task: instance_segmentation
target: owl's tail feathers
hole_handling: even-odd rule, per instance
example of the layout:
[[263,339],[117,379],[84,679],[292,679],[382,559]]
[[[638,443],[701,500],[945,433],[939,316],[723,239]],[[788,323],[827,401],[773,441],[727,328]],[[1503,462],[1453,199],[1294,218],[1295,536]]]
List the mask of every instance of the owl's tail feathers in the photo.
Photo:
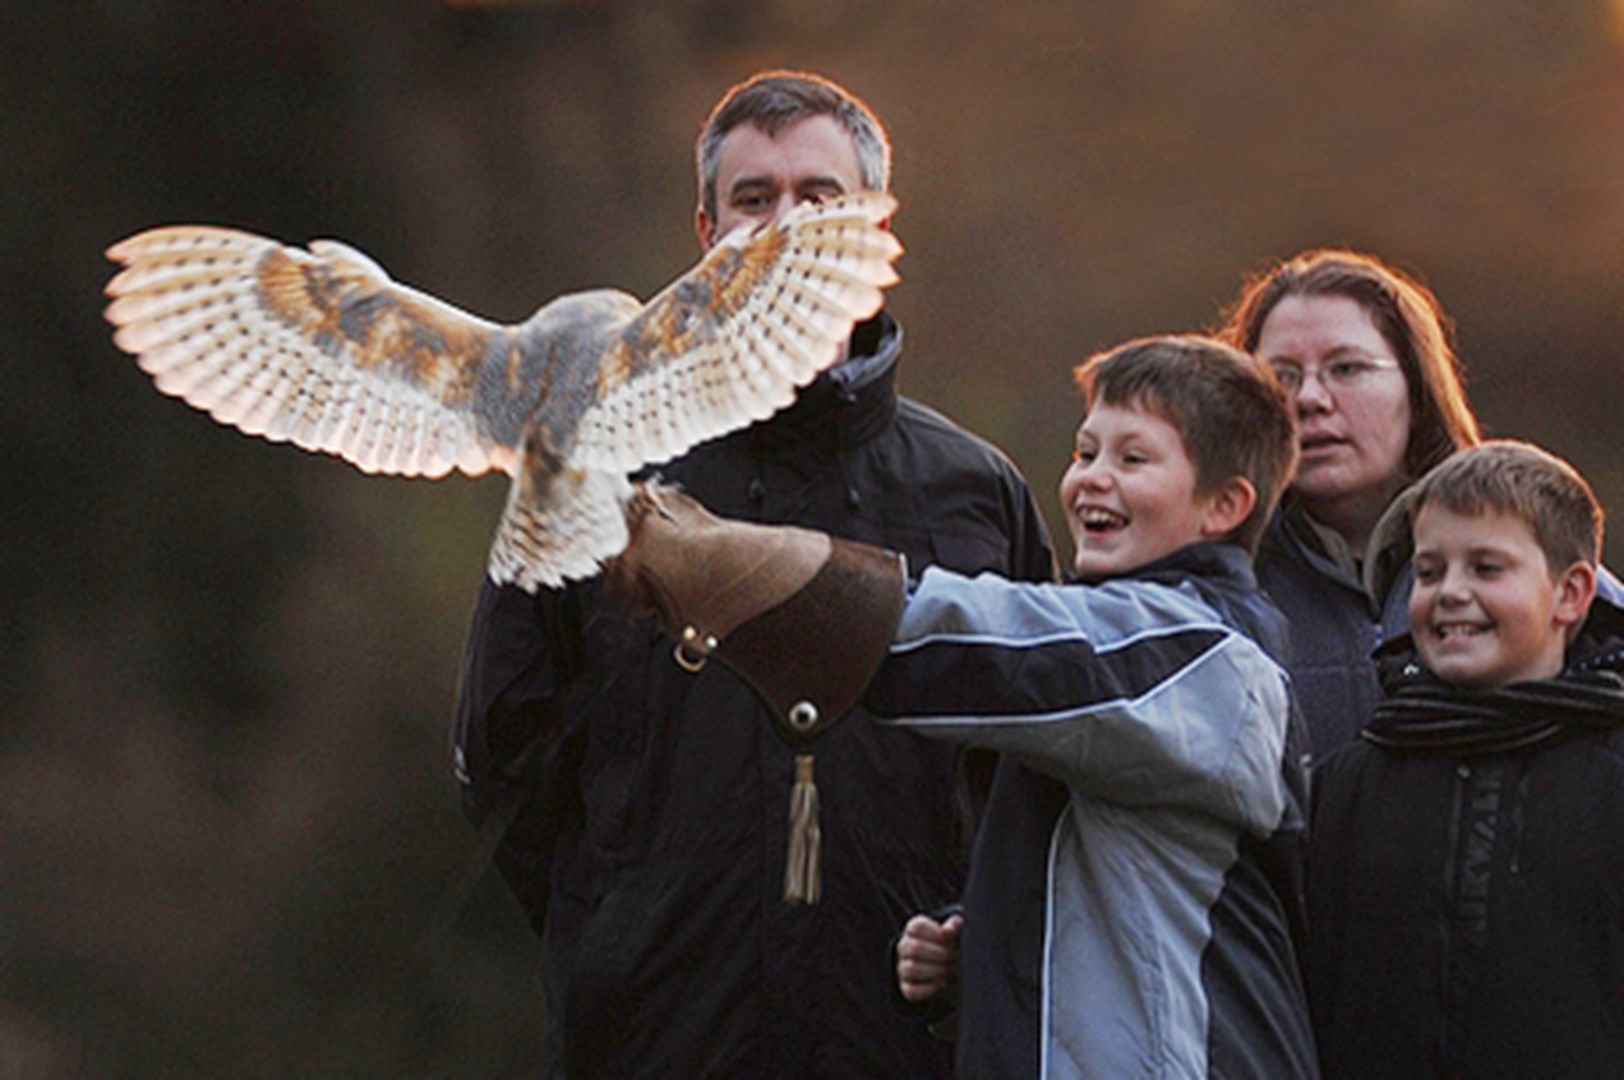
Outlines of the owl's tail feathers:
[[559,587],[569,580],[588,578],[600,573],[602,562],[622,552],[629,539],[622,503],[632,494],[626,477],[614,473],[568,468],[541,477],[523,467],[514,482],[489,555],[487,574],[497,584],[512,582],[532,594],[540,587]]

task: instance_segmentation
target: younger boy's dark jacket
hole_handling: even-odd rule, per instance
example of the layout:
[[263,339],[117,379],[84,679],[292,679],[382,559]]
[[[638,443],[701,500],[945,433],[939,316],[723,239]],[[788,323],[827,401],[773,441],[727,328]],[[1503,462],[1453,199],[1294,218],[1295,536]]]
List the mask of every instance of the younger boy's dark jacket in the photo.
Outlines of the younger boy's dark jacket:
[[1561,676],[1474,695],[1446,687],[1421,666],[1406,637],[1380,655],[1389,695],[1365,738],[1332,756],[1315,774],[1309,871],[1310,941],[1306,968],[1322,1062],[1326,1076],[1618,1077],[1624,1069],[1624,611],[1598,600]]

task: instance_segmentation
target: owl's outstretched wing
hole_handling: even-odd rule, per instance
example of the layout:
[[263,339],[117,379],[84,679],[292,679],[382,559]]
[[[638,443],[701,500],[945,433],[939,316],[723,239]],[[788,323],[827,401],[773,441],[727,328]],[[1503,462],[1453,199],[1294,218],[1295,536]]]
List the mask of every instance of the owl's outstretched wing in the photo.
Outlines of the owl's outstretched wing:
[[366,471],[438,477],[456,467],[473,476],[494,468],[516,472],[520,432],[492,430],[487,414],[515,412],[489,400],[490,393],[521,395],[525,389],[488,376],[517,351],[513,329],[484,320],[393,281],[367,256],[335,241],[316,241],[307,252],[244,232],[214,227],[178,226],[147,230],[110,247],[108,257],[126,267],[108,283],[106,318],[116,326],[115,343],[134,356],[162,390],[249,434],[337,455]]
[[795,391],[839,359],[855,323],[874,314],[882,304],[882,288],[898,280],[892,265],[902,246],[882,225],[897,205],[887,193],[865,192],[799,206],[774,224],[755,231],[736,230],[716,245],[699,264],[650,301],[610,344],[598,371],[594,404],[582,414],[566,457],[574,464],[623,473],[676,456],[698,443],[760,420],[793,401]]
[[644,307],[625,294],[602,289],[559,298],[516,328],[489,322],[393,281],[367,256],[334,241],[317,241],[306,251],[231,229],[185,226],[148,230],[111,247],[108,256],[125,267],[107,286],[116,344],[135,356],[161,389],[250,434],[338,455],[367,471],[438,477],[456,467],[473,476],[496,467],[517,477],[491,556],[491,577],[533,588],[589,575],[626,544],[619,504],[629,490],[625,474],[772,413],[792,400],[796,389],[838,360],[854,323],[878,310],[901,246],[881,225],[896,206],[887,194],[865,193],[798,208],[773,225],[728,236],[695,267]]

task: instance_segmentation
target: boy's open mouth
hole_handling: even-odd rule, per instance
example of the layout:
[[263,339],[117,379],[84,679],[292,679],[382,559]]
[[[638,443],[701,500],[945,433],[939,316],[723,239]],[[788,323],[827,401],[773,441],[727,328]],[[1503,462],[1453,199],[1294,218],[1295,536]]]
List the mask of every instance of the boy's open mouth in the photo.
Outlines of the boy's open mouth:
[[1487,625],[1456,622],[1438,624],[1434,625],[1434,633],[1441,640],[1478,636],[1489,631],[1491,627]]
[[1087,508],[1080,513],[1079,518],[1086,531],[1093,532],[1105,532],[1120,529],[1127,525],[1128,519],[1124,516],[1103,508]]

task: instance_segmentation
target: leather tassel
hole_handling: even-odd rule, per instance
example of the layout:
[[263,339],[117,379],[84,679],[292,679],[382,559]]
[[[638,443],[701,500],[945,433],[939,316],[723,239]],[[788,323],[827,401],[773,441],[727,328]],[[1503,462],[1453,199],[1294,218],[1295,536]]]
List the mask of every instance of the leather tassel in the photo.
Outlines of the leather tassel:
[[790,797],[788,858],[785,879],[785,901],[792,904],[816,904],[821,895],[821,876],[820,861],[821,833],[819,823],[818,794],[814,778],[814,756],[809,753],[796,755],[796,776]]

